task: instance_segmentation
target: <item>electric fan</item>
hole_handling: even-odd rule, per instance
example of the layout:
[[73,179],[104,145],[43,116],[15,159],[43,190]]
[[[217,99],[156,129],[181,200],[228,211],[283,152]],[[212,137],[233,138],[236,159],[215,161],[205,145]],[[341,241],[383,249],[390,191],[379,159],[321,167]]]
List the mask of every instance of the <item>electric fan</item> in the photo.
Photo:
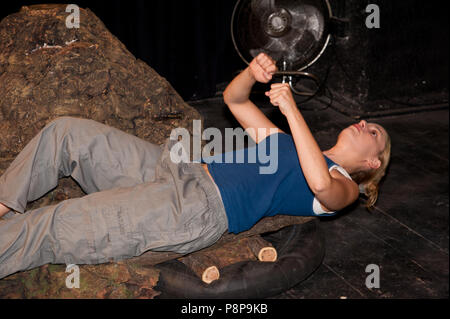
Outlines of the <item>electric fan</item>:
[[328,0],[238,0],[233,11],[231,26],[231,33],[234,46],[243,61],[249,64],[253,58],[263,51],[276,60],[279,71],[275,74],[282,77],[282,82],[288,82],[292,90],[295,94],[306,96],[313,96],[316,92],[301,92],[295,89],[292,78],[306,77],[312,80],[319,86],[319,79],[314,75],[305,71],[309,67],[317,61],[326,49],[330,39],[330,21],[332,13]]

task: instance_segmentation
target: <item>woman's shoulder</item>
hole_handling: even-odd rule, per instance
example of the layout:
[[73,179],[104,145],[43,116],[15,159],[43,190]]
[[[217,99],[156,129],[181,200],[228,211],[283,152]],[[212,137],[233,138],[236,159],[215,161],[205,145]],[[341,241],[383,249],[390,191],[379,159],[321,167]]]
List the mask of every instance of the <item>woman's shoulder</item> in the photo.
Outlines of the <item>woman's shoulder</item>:
[[351,180],[353,179],[351,177],[345,169],[338,165],[334,165],[329,168],[330,174],[332,177],[336,178],[340,178],[344,177]]

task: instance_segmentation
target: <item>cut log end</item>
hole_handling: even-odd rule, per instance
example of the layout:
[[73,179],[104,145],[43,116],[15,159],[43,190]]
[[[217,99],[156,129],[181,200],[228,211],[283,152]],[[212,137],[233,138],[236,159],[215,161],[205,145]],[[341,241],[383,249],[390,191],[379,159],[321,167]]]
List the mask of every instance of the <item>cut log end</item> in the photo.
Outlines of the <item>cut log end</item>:
[[215,280],[219,279],[220,275],[218,264],[214,257],[209,255],[205,253],[198,252],[198,253],[191,254],[187,256],[180,259],[180,261],[190,268],[198,277],[200,279],[207,284],[209,284]]
[[275,248],[273,247],[264,247],[259,251],[258,256],[257,255],[259,261],[266,262],[275,262],[277,259],[277,252]]
[[219,269],[215,266],[211,266],[204,270],[204,271],[202,274],[202,281],[208,284],[209,284],[214,281],[219,279],[220,275]]
[[272,246],[272,244],[268,242],[261,237],[257,235],[250,238],[249,237],[248,246],[253,253],[259,261],[266,262],[275,262],[277,259],[277,253],[276,249]]

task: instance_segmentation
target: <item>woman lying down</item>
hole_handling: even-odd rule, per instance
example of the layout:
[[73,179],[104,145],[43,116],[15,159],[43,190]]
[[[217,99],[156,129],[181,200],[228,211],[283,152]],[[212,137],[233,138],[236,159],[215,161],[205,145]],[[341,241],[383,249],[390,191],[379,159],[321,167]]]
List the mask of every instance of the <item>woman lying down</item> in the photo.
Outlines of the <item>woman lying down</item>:
[[[275,62],[262,52],[228,86],[224,93],[224,100],[232,113],[258,147],[276,142],[277,169],[270,174],[261,174],[259,161],[239,163],[221,162],[175,163],[170,157],[171,141],[160,147],[116,129],[91,120],[66,117],[59,118],[49,123],[23,149],[0,178],[0,217],[8,213],[9,218],[0,219],[0,278],[49,263],[82,264],[96,264],[138,256],[149,250],[189,253],[214,244],[226,231],[238,233],[250,228],[263,217],[279,214],[307,216],[332,215],[355,201],[362,191],[368,196],[367,206],[373,206],[377,198],[379,182],[385,173],[390,158],[390,138],[382,126],[362,120],[341,131],[334,146],[324,151],[320,150],[293,98],[289,85],[280,83],[272,84],[266,95],[287,119],[292,136],[274,125],[249,99],[251,88],[257,82],[268,83],[277,69]],[[88,195],[25,212],[27,202],[36,200],[57,186],[58,178],[71,175]],[[250,148],[233,152],[247,154]]]

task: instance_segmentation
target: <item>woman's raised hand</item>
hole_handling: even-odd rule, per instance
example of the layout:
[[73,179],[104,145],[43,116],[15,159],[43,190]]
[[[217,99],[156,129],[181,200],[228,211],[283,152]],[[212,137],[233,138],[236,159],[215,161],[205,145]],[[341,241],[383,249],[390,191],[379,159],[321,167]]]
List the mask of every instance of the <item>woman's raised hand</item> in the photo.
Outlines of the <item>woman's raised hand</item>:
[[252,75],[256,81],[263,83],[267,83],[271,80],[274,73],[278,70],[275,61],[271,57],[264,53],[261,53],[253,59],[249,65],[249,69]]
[[289,84],[285,83],[275,83],[271,85],[271,90],[266,92],[265,91],[265,95],[269,97],[271,104],[278,107],[282,113],[286,116],[294,110],[298,108],[292,94]]

